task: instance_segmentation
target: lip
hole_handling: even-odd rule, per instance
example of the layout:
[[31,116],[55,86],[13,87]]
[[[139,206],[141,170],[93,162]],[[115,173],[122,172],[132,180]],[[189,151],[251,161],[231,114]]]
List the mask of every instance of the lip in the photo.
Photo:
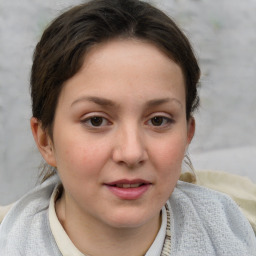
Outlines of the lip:
[[[104,184],[109,190],[109,191],[117,197],[123,200],[135,200],[141,198],[149,189],[152,185],[153,184],[148,181],[140,179],[135,179],[131,180],[125,179],[121,179],[123,180],[119,180]],[[127,187],[127,186],[131,185],[135,185],[133,184],[140,184],[140,186],[136,187]],[[122,184],[126,186],[125,188],[119,186]]]

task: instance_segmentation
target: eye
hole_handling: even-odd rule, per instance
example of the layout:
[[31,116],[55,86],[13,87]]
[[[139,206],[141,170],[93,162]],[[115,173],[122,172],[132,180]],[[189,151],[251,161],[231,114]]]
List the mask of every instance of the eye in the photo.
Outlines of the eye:
[[148,122],[148,123],[150,126],[159,127],[166,127],[174,122],[172,119],[164,116],[162,116],[158,115],[160,116],[155,116],[151,118]]
[[165,120],[164,121],[164,117],[160,116],[156,116],[156,117],[151,118],[151,121],[152,125],[157,126],[161,126]]
[[110,123],[106,118],[99,116],[91,116],[93,117],[89,117],[81,121],[84,124],[88,126],[93,128],[94,127],[100,127],[109,125]]

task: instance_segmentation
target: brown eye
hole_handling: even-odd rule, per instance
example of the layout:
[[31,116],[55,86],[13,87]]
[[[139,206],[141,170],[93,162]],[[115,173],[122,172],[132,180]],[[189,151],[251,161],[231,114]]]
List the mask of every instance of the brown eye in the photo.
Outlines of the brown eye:
[[160,116],[156,116],[152,118],[151,121],[152,125],[155,126],[161,126],[163,123],[164,119],[165,118]]
[[154,116],[148,120],[147,124],[152,127],[154,127],[156,130],[159,126],[159,130],[161,127],[161,129],[170,127],[174,122],[174,120],[168,117],[160,115],[155,115],[157,116]]
[[89,117],[83,120],[81,120],[81,123],[85,125],[90,128],[100,128],[110,125],[110,123],[106,118],[99,116],[93,116]]
[[103,118],[101,117],[92,117],[91,119],[90,117],[90,122],[92,126],[97,126],[95,127],[100,126],[101,126],[103,122]]

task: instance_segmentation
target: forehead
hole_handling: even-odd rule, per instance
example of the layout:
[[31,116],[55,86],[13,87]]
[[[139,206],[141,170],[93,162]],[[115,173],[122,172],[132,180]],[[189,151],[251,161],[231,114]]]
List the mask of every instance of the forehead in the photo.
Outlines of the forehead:
[[65,82],[64,91],[69,92],[65,94],[71,97],[77,97],[78,94],[92,94],[91,96],[98,94],[113,93],[108,96],[118,96],[121,92],[126,94],[126,96],[130,95],[137,96],[141,95],[151,97],[157,93],[163,98],[167,92],[177,94],[176,96],[182,98],[185,93],[185,88],[183,74],[181,68],[176,63],[153,44],[133,39],[125,40],[113,40],[96,45],[86,54],[82,67],[77,74]]
[[[100,64],[111,64],[112,67],[116,62],[122,63],[129,66],[135,59],[138,65],[144,64],[140,67],[149,67],[149,65],[165,65],[169,66],[171,64],[173,67],[176,66],[176,68],[181,70],[179,65],[166,53],[159,47],[155,44],[144,40],[140,40],[136,38],[130,38],[118,39],[118,38],[94,45],[86,54],[82,68],[88,68],[91,64],[95,63]],[[133,66],[136,63],[132,63]]]

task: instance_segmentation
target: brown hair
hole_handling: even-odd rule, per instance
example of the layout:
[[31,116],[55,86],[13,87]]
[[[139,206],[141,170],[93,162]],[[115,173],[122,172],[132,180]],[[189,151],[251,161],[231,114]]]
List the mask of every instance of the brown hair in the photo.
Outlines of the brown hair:
[[31,84],[32,114],[41,122],[42,126],[49,134],[52,138],[52,132],[54,117],[59,95],[64,82],[76,74],[82,66],[86,54],[92,46],[117,37],[126,38],[135,38],[153,43],[164,52],[182,68],[185,80],[186,92],[186,116],[188,120],[199,104],[199,98],[197,92],[197,86],[200,75],[200,70],[189,41],[177,26],[174,21],[158,9],[148,3],[137,0],[91,0],[93,1],[76,6],[62,14],[53,21],[44,32],[40,40],[35,49],[31,74]]

